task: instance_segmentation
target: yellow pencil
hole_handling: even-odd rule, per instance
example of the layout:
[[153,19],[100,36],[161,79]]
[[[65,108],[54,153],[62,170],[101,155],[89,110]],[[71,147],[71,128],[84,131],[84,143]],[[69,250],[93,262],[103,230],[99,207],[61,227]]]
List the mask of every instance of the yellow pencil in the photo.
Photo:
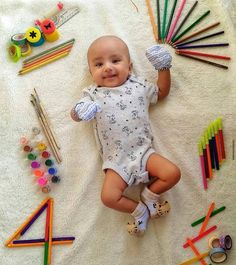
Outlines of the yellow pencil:
[[151,5],[150,0],[146,0],[146,4],[148,9],[149,16],[151,23],[154,36],[154,37],[156,41],[157,43],[158,41],[158,35],[157,28],[155,22],[153,13]]
[[48,201],[50,198],[51,197],[47,197],[38,207],[26,220],[14,233],[5,243],[5,246],[8,247],[8,246],[11,242],[14,239],[18,236],[25,227],[34,217],[40,210]]
[[52,233],[53,217],[53,209],[54,201],[51,197],[50,202],[50,211],[49,226],[49,236],[48,240],[49,238],[48,251],[48,265],[52,264],[51,263],[51,259],[52,245]]
[[69,53],[70,52],[65,52],[61,54],[51,58],[47,60],[42,63],[37,64],[31,67],[26,68],[28,69],[23,69],[18,72],[18,75],[22,75],[36,69],[40,68],[40,67],[50,63],[59,59],[68,55]]

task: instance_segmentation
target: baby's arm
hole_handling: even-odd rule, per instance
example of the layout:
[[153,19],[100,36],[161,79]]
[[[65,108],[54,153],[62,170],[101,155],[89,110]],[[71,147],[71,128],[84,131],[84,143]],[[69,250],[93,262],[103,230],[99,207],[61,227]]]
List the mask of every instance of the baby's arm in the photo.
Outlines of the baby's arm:
[[157,85],[159,89],[158,92],[158,98],[161,99],[165,98],[169,93],[170,89],[171,81],[171,77],[170,72],[172,57],[170,53],[163,47],[158,45],[154,45],[146,51],[146,55],[148,59],[152,64],[158,72]]
[[74,121],[79,121],[83,120],[85,121],[89,121],[95,118],[97,112],[101,112],[101,108],[100,105],[90,99],[86,97],[84,98],[82,98],[72,109],[70,113],[71,117]]

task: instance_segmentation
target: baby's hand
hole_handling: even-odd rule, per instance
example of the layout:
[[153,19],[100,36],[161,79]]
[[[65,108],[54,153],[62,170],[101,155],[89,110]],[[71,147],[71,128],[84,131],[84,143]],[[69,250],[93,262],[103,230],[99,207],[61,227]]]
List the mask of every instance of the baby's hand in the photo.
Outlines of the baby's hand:
[[81,101],[77,103],[73,110],[75,110],[74,111],[78,117],[78,119],[84,120],[85,121],[89,121],[93,119],[96,115],[97,112],[101,112],[102,109],[101,108],[99,104],[95,102],[92,101],[86,102]]
[[155,68],[155,69],[160,71],[165,70],[171,68],[172,57],[170,53],[162,46],[158,45],[155,45],[146,50],[146,56],[151,63]]

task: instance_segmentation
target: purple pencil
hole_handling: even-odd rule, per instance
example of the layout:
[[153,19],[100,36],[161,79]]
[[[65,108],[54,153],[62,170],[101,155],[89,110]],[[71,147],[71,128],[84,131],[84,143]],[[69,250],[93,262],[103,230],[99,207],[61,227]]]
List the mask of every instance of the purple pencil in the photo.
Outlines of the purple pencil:
[[[35,243],[45,242],[45,239],[43,238],[39,239],[35,239],[21,240],[15,240],[14,239],[13,244],[20,244]],[[55,238],[52,238],[53,243],[54,242],[59,241],[70,241],[75,240],[75,237],[59,237]]]

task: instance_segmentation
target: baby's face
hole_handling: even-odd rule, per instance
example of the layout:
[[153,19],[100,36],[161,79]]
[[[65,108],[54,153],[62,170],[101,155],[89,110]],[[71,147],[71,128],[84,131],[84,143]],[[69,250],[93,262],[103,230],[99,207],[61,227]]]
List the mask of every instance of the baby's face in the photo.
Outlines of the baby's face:
[[90,71],[94,81],[98,86],[107,87],[116,87],[122,85],[128,78],[130,74],[132,69],[132,65],[130,62],[128,50],[126,46],[118,39],[109,38],[99,40],[91,45],[88,52],[88,60]]

